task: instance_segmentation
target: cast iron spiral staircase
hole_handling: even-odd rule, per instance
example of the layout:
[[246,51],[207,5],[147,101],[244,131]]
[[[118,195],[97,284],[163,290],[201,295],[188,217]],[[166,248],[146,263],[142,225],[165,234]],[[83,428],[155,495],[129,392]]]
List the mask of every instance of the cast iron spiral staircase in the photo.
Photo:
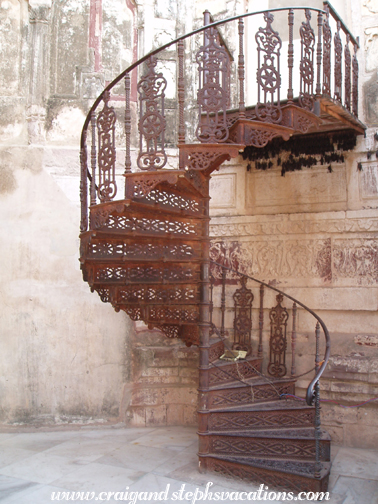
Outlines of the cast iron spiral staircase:
[[[142,320],[151,327],[160,329],[167,337],[180,338],[188,345],[198,345],[200,357],[199,410],[199,453],[200,469],[298,491],[326,491],[330,467],[330,438],[320,427],[319,404],[319,379],[327,363],[330,347],[328,330],[318,316],[296,301],[317,319],[315,376],[308,387],[305,405],[286,397],[295,394],[296,372],[285,378],[286,367],[271,345],[270,378],[263,375],[261,337],[257,349],[247,345],[247,358],[233,363],[220,359],[227,345],[216,329],[211,318],[214,307],[210,298],[210,281],[209,232],[209,182],[211,174],[225,161],[237,156],[247,146],[262,148],[277,136],[287,140],[298,135],[329,134],[336,131],[360,134],[365,130],[357,118],[358,95],[358,43],[327,2],[323,10],[298,8],[273,9],[269,12],[242,15],[215,23],[205,11],[205,26],[150,53],[132,65],[112,82],[96,100],[85,121],[81,142],[81,266],[84,279],[103,301],[111,303],[116,311],[123,310],[134,320]],[[178,134],[171,161],[166,146],[165,90],[168,82],[157,68],[158,54],[177,43],[177,76]],[[186,143],[190,128],[184,118],[191,104],[186,99],[185,76],[185,39],[202,34],[205,40],[195,56],[198,67],[198,93],[199,119],[195,134],[200,143]],[[257,105],[248,108],[245,103],[244,19],[253,15],[263,15],[263,26],[256,33],[256,69],[247,68],[249,78],[256,75]],[[220,31],[220,26],[237,21],[238,63],[235,69]],[[285,45],[273,27],[275,11],[288,11],[288,26]],[[293,96],[294,40],[298,39],[301,47],[298,96]],[[285,46],[288,53],[288,94],[284,102],[280,96],[283,86],[279,64]],[[139,111],[139,147],[133,150],[132,115],[136,105]],[[322,328],[326,341],[324,360],[319,358],[319,337]],[[238,85],[230,95],[230,79],[234,69],[238,77]],[[330,23],[335,18],[334,54],[331,59],[332,37]],[[276,328],[282,346],[286,347],[286,332]],[[294,37],[295,14],[302,16],[298,33]],[[311,12],[317,13],[317,35],[311,25]],[[140,78],[136,86],[138,103],[132,101],[137,70]],[[126,85],[123,101],[118,87],[122,79]],[[115,196],[124,184],[124,197],[116,201]],[[344,43],[344,81],[340,71]],[[235,95],[239,101],[237,109],[230,109]],[[124,105],[124,121],[120,121],[120,103]],[[119,176],[121,155],[124,172]],[[331,61],[334,57],[334,72],[331,78]]]

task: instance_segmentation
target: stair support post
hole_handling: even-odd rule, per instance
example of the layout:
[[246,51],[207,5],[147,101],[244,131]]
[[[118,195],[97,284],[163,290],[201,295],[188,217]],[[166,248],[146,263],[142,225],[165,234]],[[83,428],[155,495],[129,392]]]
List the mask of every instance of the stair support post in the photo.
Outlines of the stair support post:
[[264,314],[264,286],[262,283],[260,286],[260,299],[259,320],[259,337],[258,352],[258,356],[260,359],[263,355],[263,347],[262,342],[263,336]]
[[125,76],[125,126],[126,147],[125,162],[125,173],[131,173],[131,120],[130,97],[130,92],[131,88],[130,75],[128,72]]
[[320,97],[321,93],[321,76],[322,54],[322,38],[323,20],[323,16],[321,12],[319,12],[318,15],[318,32],[317,55],[317,81],[316,88],[315,92],[317,97]]
[[238,66],[239,88],[239,119],[245,118],[245,94],[244,90],[245,72],[245,66],[243,46],[244,40],[244,23],[241,17],[238,24],[239,44]]
[[[203,224],[203,237],[201,245],[202,264],[201,267],[200,302],[199,311],[199,386],[198,406],[199,418],[199,434],[204,434],[208,432],[208,406],[209,384],[209,375],[210,365],[209,361],[210,335],[210,265],[209,250],[210,246],[209,233],[209,203],[210,199],[208,196],[204,198],[204,214],[205,218]],[[208,448],[206,436],[199,435],[199,455],[209,452]],[[209,195],[209,177],[206,177],[206,194]],[[206,469],[200,465],[199,470],[204,473]]]
[[[184,66],[184,41],[180,40],[177,47],[178,51],[179,70],[178,83],[178,99],[179,117],[178,140],[178,144],[185,144],[185,130],[184,113],[185,91]],[[180,169],[183,169],[184,167],[180,165]]]
[[225,290],[226,286],[226,269],[222,267],[222,282],[221,303],[221,326],[220,333],[222,340],[225,336],[225,321],[226,301],[226,294]]
[[296,373],[295,359],[296,341],[296,326],[297,306],[295,302],[293,303],[292,314],[292,333],[291,337],[292,355],[291,376],[294,377]]
[[[317,381],[315,385],[315,418],[314,422],[315,426],[315,471],[314,475],[317,480],[321,478],[320,448],[320,442],[321,432],[320,427],[321,423],[320,418],[320,390],[319,381]],[[315,373],[317,373],[320,367],[319,355],[320,337],[320,325],[317,321],[315,333],[316,341],[315,369]]]
[[287,98],[289,103],[292,103],[294,95],[293,92],[293,78],[294,56],[293,31],[294,21],[294,10],[290,8],[288,16],[289,33],[288,56],[288,62],[289,76],[288,91]]
[[86,143],[87,133],[85,130],[84,135],[84,145],[81,147],[80,156],[81,176],[80,187],[81,215],[80,231],[83,232],[87,231],[88,227],[88,198],[87,175],[88,170],[87,161],[87,145]]

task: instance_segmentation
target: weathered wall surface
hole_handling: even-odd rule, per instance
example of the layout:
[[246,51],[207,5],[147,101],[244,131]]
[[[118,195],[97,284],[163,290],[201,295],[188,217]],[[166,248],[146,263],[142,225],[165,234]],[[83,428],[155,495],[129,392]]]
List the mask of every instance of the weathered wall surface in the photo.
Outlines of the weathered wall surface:
[[0,291],[1,306],[0,339],[0,422],[36,424],[117,420],[124,417],[122,398],[127,396],[127,384],[130,378],[129,337],[133,327],[126,315],[116,313],[89,290],[82,280],[78,258],[79,206],[79,155],[78,148],[81,128],[89,105],[107,80],[114,78],[133,58],[133,14],[126,2],[103,2],[101,12],[94,12],[95,2],[65,1],[42,1],[9,0],[0,2],[0,47],[2,68],[0,74],[0,181],[1,246]]
[[[345,163],[332,163],[332,173],[328,169],[328,164],[281,175],[281,167],[276,165],[265,171],[257,170],[253,162],[239,158],[225,164],[219,173],[214,174],[211,182],[212,210],[211,232],[213,239],[212,258],[230,266],[236,266],[246,273],[281,289],[316,311],[325,322],[331,334],[332,352],[330,363],[321,384],[323,398],[349,405],[358,404],[378,396],[377,376],[378,362],[378,241],[378,165],[376,157],[378,142],[374,137],[378,124],[375,108],[378,87],[376,80],[378,65],[376,39],[378,35],[378,9],[375,2],[366,1],[362,4],[351,2],[352,31],[360,37],[359,65],[360,73],[359,118],[368,126],[365,138],[361,135],[354,150],[345,154]],[[362,407],[345,409],[331,402],[322,404],[323,424],[330,432],[335,442],[351,446],[378,447],[376,428],[377,401]],[[298,313],[297,373],[301,374],[313,366],[315,350],[314,343],[315,322],[300,309]],[[276,304],[274,295],[266,295],[264,337],[265,360],[268,359],[269,325],[268,309]],[[254,343],[256,349],[258,338],[258,289],[255,289],[255,307],[253,311]],[[303,377],[298,382],[298,391],[302,396],[311,378]],[[229,307],[233,306],[232,295],[234,287],[228,287],[227,302]],[[228,310],[226,320],[232,336],[232,311]]]
[[131,386],[129,406],[126,413],[126,421],[133,426],[174,425],[197,425],[198,354],[198,349],[194,347],[187,348],[182,342],[168,338],[158,331],[150,330],[142,323],[137,322],[135,334],[131,341],[132,349]]

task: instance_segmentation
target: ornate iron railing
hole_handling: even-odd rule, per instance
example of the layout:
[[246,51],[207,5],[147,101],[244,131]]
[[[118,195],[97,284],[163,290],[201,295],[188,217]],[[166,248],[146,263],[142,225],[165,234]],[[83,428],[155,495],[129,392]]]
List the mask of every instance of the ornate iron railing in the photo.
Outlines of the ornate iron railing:
[[[84,124],[81,139],[81,232],[86,231],[90,226],[87,207],[122,196],[122,174],[137,170],[158,170],[164,168],[188,168],[189,164],[197,169],[205,165],[212,153],[210,147],[205,151],[177,156],[177,147],[183,147],[186,141],[209,144],[247,144],[260,147],[279,134],[286,138],[290,137],[291,117],[287,106],[294,103],[304,111],[319,113],[316,107],[319,98],[327,97],[358,118],[358,40],[350,33],[329,3],[325,1],[324,10],[304,7],[280,8],[238,15],[228,19],[211,22],[210,14],[205,12],[205,25],[154,50],[130,66],[107,86],[91,107]],[[197,96],[190,96],[190,89],[185,87],[185,73],[194,66],[189,64],[192,55],[185,57],[185,41],[194,37],[198,48],[194,58],[198,67],[198,83]],[[176,90],[172,86],[172,80],[163,75],[160,67],[167,59],[161,58],[171,46],[177,46],[176,64],[177,68]],[[249,31],[244,26],[252,18],[262,20],[254,36],[255,57],[245,61],[244,49]],[[237,56],[233,61],[221,31],[226,24],[232,28],[237,39],[234,52]],[[241,140],[232,127],[239,120],[253,121],[253,129]],[[280,34],[275,28],[275,16],[287,11],[287,27],[280,26]],[[131,89],[133,71],[140,73],[136,91]],[[193,112],[196,100],[198,107],[198,123],[193,128]],[[299,123],[304,133],[309,124],[304,114]],[[169,86],[170,103],[175,102],[174,108],[167,110],[167,95]],[[252,40],[248,39],[248,55],[253,54]],[[236,107],[233,114],[227,109],[231,106]],[[202,43],[196,38],[203,34]],[[137,103],[131,100],[137,94]],[[124,80],[124,92],[120,89]]]
[[[309,406],[315,404],[315,425],[316,459],[317,466],[316,471],[320,471],[319,467],[320,417],[320,404],[319,381],[328,363],[331,345],[329,332],[325,324],[317,314],[300,301],[269,284],[216,262],[211,261],[210,306],[210,321],[213,328],[219,327],[216,331],[223,340],[228,332],[234,332],[229,334],[232,349],[245,351],[247,355],[252,353],[261,358],[264,350],[263,343],[264,323],[267,317],[265,313],[268,309],[264,303],[266,296],[266,289],[277,293],[276,300],[277,304],[269,309],[269,348],[265,350],[269,358],[265,375],[267,379],[282,378],[289,376],[295,380],[314,371],[314,376],[307,387],[306,396],[306,401]],[[298,333],[298,311],[300,307],[315,318],[314,366],[297,376],[296,368],[296,344]],[[253,286],[248,286],[248,282],[258,286],[258,328],[253,331],[252,306],[255,297]],[[228,328],[226,322],[226,310],[233,314],[232,328]],[[214,298],[216,289],[220,289],[220,306],[215,308]],[[322,329],[324,338],[324,356],[320,357],[320,335]],[[287,350],[290,332],[291,368],[287,366]],[[292,302],[291,310],[283,305],[285,300]],[[227,297],[233,300],[233,306],[227,307],[226,301]],[[218,320],[215,320],[215,310],[219,311]],[[234,288],[240,282],[240,288]],[[290,321],[291,330],[287,327]]]

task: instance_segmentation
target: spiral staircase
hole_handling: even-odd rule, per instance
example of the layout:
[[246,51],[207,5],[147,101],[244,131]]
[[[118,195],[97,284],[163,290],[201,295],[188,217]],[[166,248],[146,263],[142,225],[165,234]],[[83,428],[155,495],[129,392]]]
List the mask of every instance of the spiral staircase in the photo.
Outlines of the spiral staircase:
[[[125,311],[132,320],[142,320],[151,328],[157,328],[170,338],[180,338],[188,345],[199,346],[199,470],[297,491],[326,492],[330,468],[330,437],[320,426],[319,401],[319,380],[327,363],[330,351],[329,334],[323,322],[310,310],[317,320],[316,335],[318,341],[321,327],[326,340],[324,358],[316,354],[315,375],[308,387],[306,405],[288,397],[295,395],[295,375],[287,377],[280,372],[272,373],[268,380],[262,373],[263,365],[261,348],[252,348],[245,359],[232,362],[221,358],[228,346],[210,320],[209,183],[212,171],[219,169],[223,162],[239,155],[247,145],[262,149],[276,136],[286,140],[294,136],[345,131],[357,135],[365,131],[357,116],[358,96],[358,65],[356,57],[358,43],[336,16],[328,2],[323,10],[306,8],[301,30],[302,61],[299,97],[293,98],[293,32],[295,8],[285,9],[288,13],[288,41],[289,83],[287,100],[280,101],[279,57],[282,44],[278,33],[273,29],[274,11],[263,13],[265,26],[256,35],[258,59],[257,77],[258,101],[254,107],[246,106],[244,100],[245,65],[243,51],[244,28],[242,16],[214,23],[206,11],[204,27],[154,51],[134,64],[110,84],[94,103],[84,125],[81,144],[81,241],[80,258],[84,281],[117,311]],[[171,44],[178,44],[178,165],[176,169],[166,169],[164,95],[167,80],[156,69],[157,55]],[[185,103],[185,39],[200,33],[204,35],[204,43],[196,55],[199,74],[197,143],[186,143]],[[124,145],[117,152],[124,152],[124,198],[116,200],[116,126],[119,118],[112,103],[112,93],[122,78],[125,82]],[[237,21],[239,44],[237,70],[239,107],[230,111],[229,73],[232,63],[218,32],[219,25]],[[349,70],[345,77],[345,102],[341,103],[341,78],[335,55],[335,93],[331,94],[330,59],[330,19],[332,15],[336,20],[335,48],[340,38],[340,30],[345,32],[345,64]],[[131,109],[130,101],[131,75],[137,68],[143,73],[138,83],[139,145],[137,156],[133,157]],[[317,11],[318,37],[310,26],[311,11]],[[354,47],[354,57],[348,59],[349,43]],[[277,369],[282,367],[278,355]],[[314,55],[317,40],[317,62]]]

